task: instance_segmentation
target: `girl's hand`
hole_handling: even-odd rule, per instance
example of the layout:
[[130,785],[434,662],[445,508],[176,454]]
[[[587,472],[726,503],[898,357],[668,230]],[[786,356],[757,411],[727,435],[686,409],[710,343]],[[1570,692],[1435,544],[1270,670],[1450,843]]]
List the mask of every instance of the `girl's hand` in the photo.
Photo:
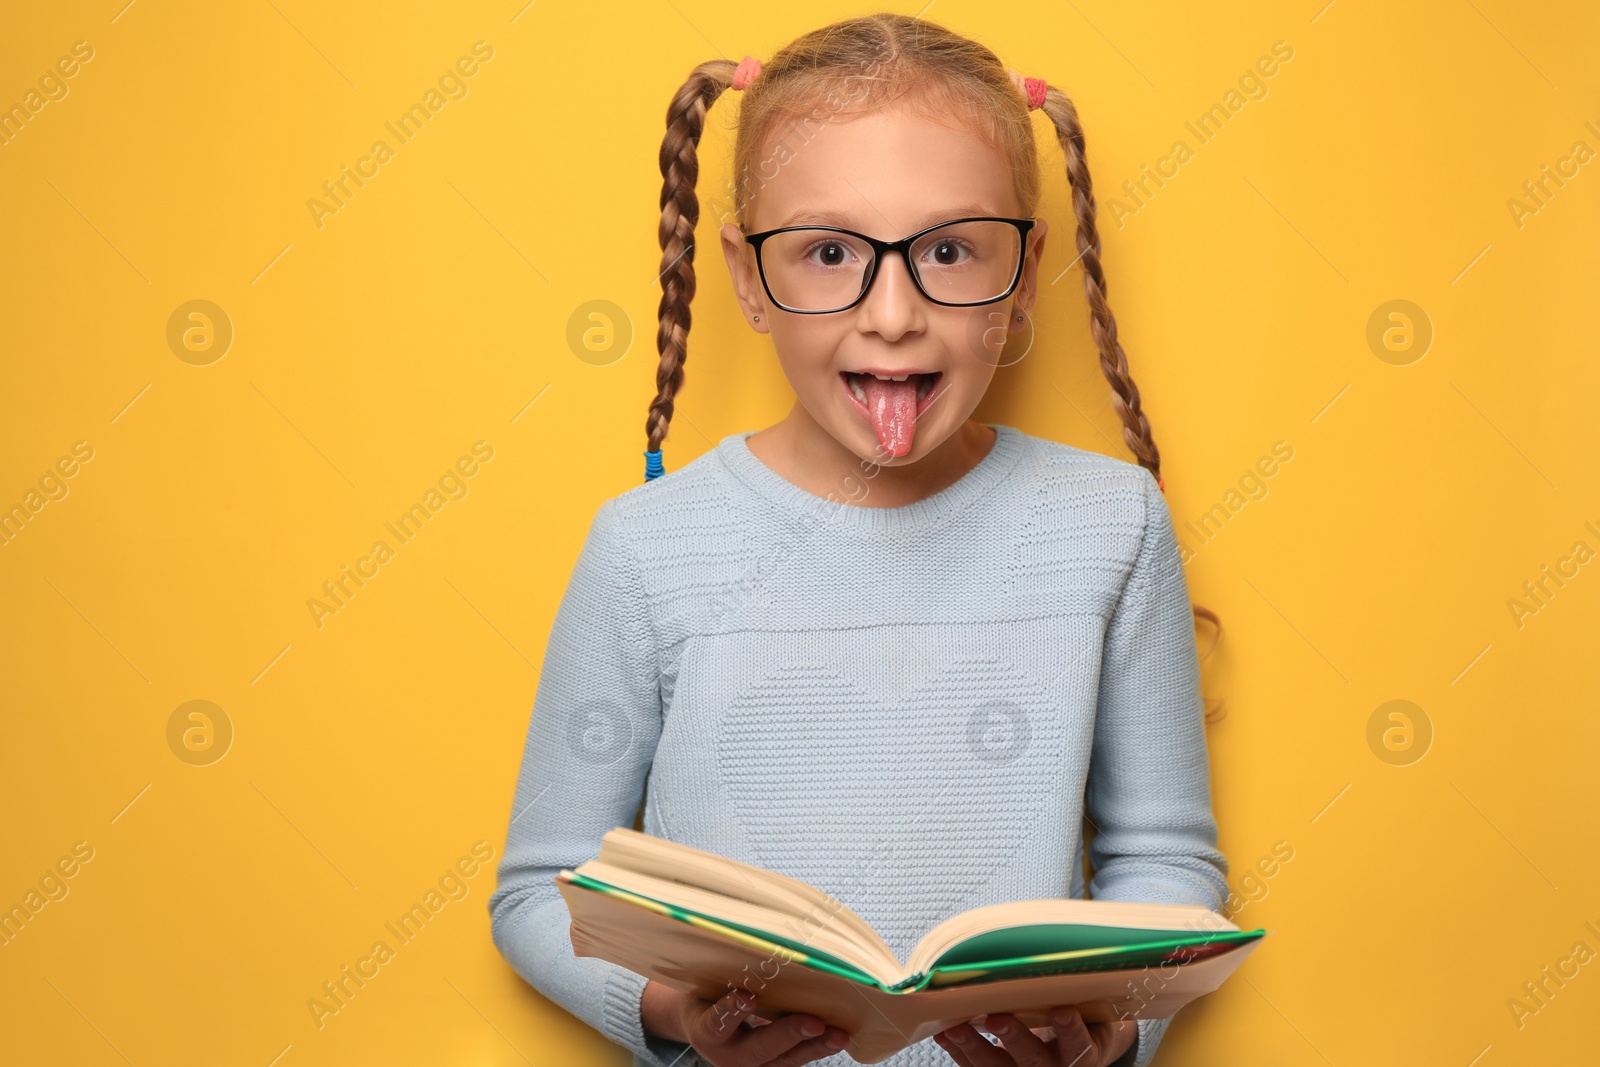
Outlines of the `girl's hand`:
[[1134,1042],[1137,1032],[1136,1023],[1130,1019],[1112,1023],[1086,1023],[1076,1006],[1060,1006],[1052,1009],[1046,1038],[1021,1025],[1015,1017],[1007,1014],[989,1014],[980,1022],[983,1027],[1001,1039],[1001,1046],[992,1045],[968,1022],[935,1034],[934,1039],[960,1067],[1106,1067],[1117,1060]]
[[[790,1013],[769,1021],[753,1014],[757,998],[746,990],[732,990],[714,1003],[652,981],[647,983],[644,1009],[646,1028],[667,1039],[688,1042],[712,1067],[796,1067],[839,1052],[849,1041],[849,1033],[808,1014]],[[671,1015],[673,1022],[658,1028],[650,1026],[652,1014],[658,1019]]]

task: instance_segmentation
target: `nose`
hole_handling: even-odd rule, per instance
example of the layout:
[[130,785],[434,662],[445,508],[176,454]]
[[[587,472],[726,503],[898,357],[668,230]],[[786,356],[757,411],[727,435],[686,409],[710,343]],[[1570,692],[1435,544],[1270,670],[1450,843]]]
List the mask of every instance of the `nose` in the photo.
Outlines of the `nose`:
[[911,276],[909,266],[902,252],[893,252],[881,257],[867,294],[857,308],[859,326],[864,330],[878,333],[887,340],[893,341],[922,327],[926,303]]

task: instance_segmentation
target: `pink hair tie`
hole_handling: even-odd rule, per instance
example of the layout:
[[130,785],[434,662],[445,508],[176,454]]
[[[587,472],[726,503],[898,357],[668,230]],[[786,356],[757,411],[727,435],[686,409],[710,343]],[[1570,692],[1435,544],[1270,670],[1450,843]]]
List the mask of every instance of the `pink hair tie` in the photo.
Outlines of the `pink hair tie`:
[[1008,70],[1008,74],[1020,92],[1025,93],[1028,110],[1038,109],[1044,103],[1047,86],[1045,80],[1039,78],[1025,77],[1015,70]]
[[1030,77],[1025,79],[1025,85],[1028,101],[1029,110],[1037,109],[1042,106],[1045,99],[1047,86],[1044,79]]
[[761,62],[753,56],[746,55],[739,63],[733,76],[731,86],[735,90],[742,91],[748,87],[753,80],[759,76],[761,69]]

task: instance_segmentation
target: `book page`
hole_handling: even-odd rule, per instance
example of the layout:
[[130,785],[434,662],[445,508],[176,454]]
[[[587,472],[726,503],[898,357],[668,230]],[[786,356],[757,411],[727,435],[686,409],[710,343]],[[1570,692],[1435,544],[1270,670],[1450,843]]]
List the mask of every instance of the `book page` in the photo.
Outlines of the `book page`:
[[[1156,904],[1051,898],[986,905],[954,916],[930,930],[915,946],[905,968],[909,975],[922,975],[949,954],[950,962],[973,963],[989,951],[1004,952],[1005,956],[988,956],[992,959],[1084,948],[1111,947],[1215,931],[1238,931],[1236,926],[1218,914],[1198,905]],[[1037,946],[1026,952],[1013,951],[1031,945]],[[969,941],[971,952],[959,951]],[[1012,935],[998,933],[1014,929]]]
[[906,976],[900,963],[878,936],[867,928],[871,940],[863,941],[849,923],[841,923],[820,907],[808,915],[803,909],[781,909],[750,901],[747,885],[734,887],[746,890],[744,897],[734,897],[681,880],[663,879],[598,859],[579,865],[577,873],[663,904],[667,904],[771,935],[774,939],[820,950],[889,985]]

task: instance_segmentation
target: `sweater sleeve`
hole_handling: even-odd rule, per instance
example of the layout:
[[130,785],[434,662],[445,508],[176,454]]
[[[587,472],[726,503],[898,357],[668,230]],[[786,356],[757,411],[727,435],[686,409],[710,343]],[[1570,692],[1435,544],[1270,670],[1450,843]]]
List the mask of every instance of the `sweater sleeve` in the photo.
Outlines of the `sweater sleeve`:
[[493,942],[514,969],[541,994],[654,1067],[669,1067],[689,1046],[645,1034],[639,1006],[646,978],[600,958],[576,956],[570,938],[570,913],[553,880],[561,867],[573,868],[598,854],[602,834],[617,826],[633,826],[660,733],[661,709],[655,636],[636,561],[625,538],[614,501],[607,501],[597,512],[554,620],[535,697],[495,890],[488,901]]
[[[1211,808],[1208,757],[1191,605],[1169,510],[1149,470],[1139,467],[1146,520],[1139,549],[1104,637],[1098,705],[1085,804],[1094,835],[1087,848],[1094,874],[1088,886],[1090,898],[1123,901],[1198,904],[1219,912],[1227,896],[1227,860],[1217,848],[1217,828]],[[1172,1019],[1139,1018],[1135,1067],[1148,1067]]]

